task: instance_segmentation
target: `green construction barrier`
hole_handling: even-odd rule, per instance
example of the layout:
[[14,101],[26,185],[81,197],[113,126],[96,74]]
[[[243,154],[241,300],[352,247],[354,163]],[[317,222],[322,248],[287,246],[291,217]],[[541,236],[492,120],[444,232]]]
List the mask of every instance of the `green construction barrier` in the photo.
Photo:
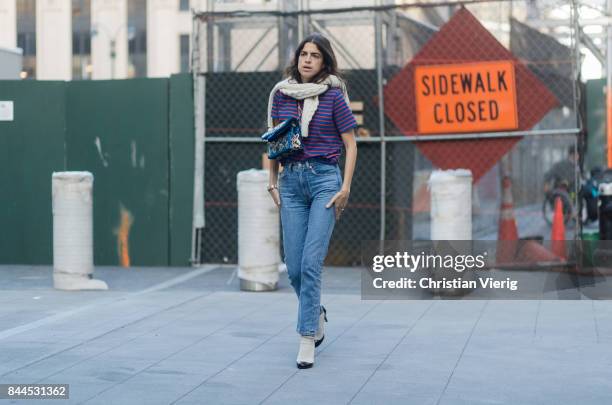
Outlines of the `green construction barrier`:
[[0,101],[12,101],[14,106],[14,120],[0,122],[0,154],[3,164],[0,181],[3,192],[0,197],[0,264],[52,264],[52,229],[51,176],[53,171],[73,170],[93,172],[94,179],[94,264],[99,265],[168,266],[188,266],[191,253],[191,236],[193,196],[193,105],[191,76],[184,74],[165,79],[143,79],[104,81],[49,82],[41,81],[0,81]]
[[65,169],[65,86],[64,82],[4,81],[0,81],[0,101],[13,101],[14,119],[10,121],[0,121],[0,160],[3,166],[0,175],[0,263],[23,264],[48,264],[52,262],[51,176],[54,171],[61,171]]
[[169,220],[170,232],[170,266],[186,266],[190,264],[192,237],[192,222],[194,175],[194,126],[192,82],[191,76],[183,74],[181,75],[173,75],[170,80],[170,114],[169,137],[170,169],[170,216]]
[[168,263],[169,238],[169,213],[168,200],[169,196],[168,111],[168,79],[135,79],[108,81],[79,81],[69,82],[67,88],[67,170],[91,171],[94,176],[94,261],[96,265],[136,265],[145,266],[164,265]]

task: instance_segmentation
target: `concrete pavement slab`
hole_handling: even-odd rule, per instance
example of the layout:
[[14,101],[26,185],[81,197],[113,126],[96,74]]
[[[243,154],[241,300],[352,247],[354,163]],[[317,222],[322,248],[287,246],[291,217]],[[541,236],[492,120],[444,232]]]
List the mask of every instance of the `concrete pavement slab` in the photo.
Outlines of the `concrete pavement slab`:
[[[194,269],[152,268],[124,269],[106,267],[96,268],[96,277],[108,281],[111,291],[67,292],[53,290],[49,266],[0,266],[3,280],[0,289],[0,383],[70,383],[70,398],[66,404],[219,404],[313,404],[470,404],[563,403],[612,404],[612,303],[608,301],[574,300],[508,300],[504,301],[464,300],[383,301],[361,299],[359,269],[329,268],[324,271],[322,301],[329,311],[325,342],[316,350],[316,365],[310,370],[297,370],[296,297],[282,273],[278,291],[260,293],[241,292],[232,266],[211,267],[193,274]],[[11,403],[40,403],[20,400]],[[534,275],[522,274],[526,280]]]

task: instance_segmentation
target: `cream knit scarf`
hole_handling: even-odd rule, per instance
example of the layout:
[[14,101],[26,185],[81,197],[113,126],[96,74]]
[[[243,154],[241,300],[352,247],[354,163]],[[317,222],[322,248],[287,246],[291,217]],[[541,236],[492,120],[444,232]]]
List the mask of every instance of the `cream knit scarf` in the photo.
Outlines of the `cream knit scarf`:
[[304,100],[301,121],[301,133],[302,137],[308,137],[308,126],[318,107],[318,96],[326,91],[331,87],[341,88],[347,104],[350,104],[345,84],[336,75],[329,75],[322,83],[299,83],[293,79],[287,79],[277,83],[272,90],[269,97],[267,116],[267,122],[268,128],[273,128],[273,123],[271,115],[274,94],[279,90],[284,94],[298,100]]

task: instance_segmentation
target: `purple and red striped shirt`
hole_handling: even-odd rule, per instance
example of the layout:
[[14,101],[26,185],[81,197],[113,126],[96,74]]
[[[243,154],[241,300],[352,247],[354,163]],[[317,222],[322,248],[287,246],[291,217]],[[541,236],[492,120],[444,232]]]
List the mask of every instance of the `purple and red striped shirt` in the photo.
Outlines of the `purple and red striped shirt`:
[[[358,125],[340,89],[332,88],[318,96],[319,100],[319,105],[309,125],[308,136],[302,139],[304,150],[281,160],[282,164],[292,161],[300,161],[310,158],[321,158],[336,164],[342,151],[343,143],[341,134]],[[283,121],[292,117],[299,118],[298,107],[298,102],[303,106],[303,101],[295,99],[278,91],[274,94],[271,117]]]

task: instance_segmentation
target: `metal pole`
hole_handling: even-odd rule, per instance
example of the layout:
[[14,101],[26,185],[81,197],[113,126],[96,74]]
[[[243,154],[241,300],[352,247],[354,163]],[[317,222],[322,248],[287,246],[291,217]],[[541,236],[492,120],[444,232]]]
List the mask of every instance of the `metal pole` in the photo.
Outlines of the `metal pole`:
[[192,30],[192,68],[194,115],[194,175],[193,198],[192,241],[192,248],[191,261],[192,265],[196,265],[200,264],[201,258],[201,241],[202,230],[205,226],[204,203],[204,159],[205,109],[205,77],[201,72],[202,63],[201,58],[201,39],[202,23],[194,16]]
[[[298,10],[297,19],[297,36],[298,34],[297,43],[301,42],[310,32],[310,27],[311,21],[309,12],[310,8],[310,0],[297,0],[297,12]],[[286,9],[282,11],[287,11]]]
[[[573,49],[575,53],[572,65],[572,78],[574,81],[574,111],[576,119],[576,124],[578,128],[582,129],[582,124],[580,108],[580,89],[579,85],[580,75],[580,61],[581,56],[579,51],[581,30],[579,24],[578,6],[576,0],[572,0],[571,6],[570,25],[570,33],[571,31]],[[576,244],[582,232],[582,212],[579,191],[581,187],[580,181],[581,167],[580,152],[579,147],[580,143],[581,131],[574,136],[574,149],[575,153],[574,157],[576,160],[574,170],[574,199],[573,204],[577,211],[574,223],[574,243]],[[608,104],[608,112],[610,107]]]
[[[310,34],[312,29],[311,25],[312,21],[311,14],[305,13],[307,14],[303,14],[304,18],[303,20],[304,28],[303,26],[304,31],[303,33],[305,36]],[[311,7],[310,0],[304,0],[306,4],[305,9],[307,10],[305,11],[310,11]]]
[[[300,13],[297,17],[298,33],[298,43],[302,41],[302,40],[305,36],[304,27],[304,15]],[[303,12],[304,8],[303,0],[298,0],[298,10]]]
[[[575,135],[579,134],[582,129],[576,128],[571,129],[535,130],[528,131],[487,133],[471,133],[467,134],[463,133],[438,135],[418,135],[384,136],[385,143],[394,142],[417,142],[432,141],[476,139],[496,139],[524,137],[536,137],[540,136],[555,137]],[[219,143],[235,142],[244,143],[262,143],[262,140],[257,136],[246,136],[242,137],[206,137],[206,143],[214,142]],[[368,137],[366,138],[356,138],[357,143],[379,143],[382,137]]]
[[[285,59],[284,59],[287,46],[286,35],[287,32],[285,27],[286,25],[285,21],[286,21],[285,17],[279,16],[277,19],[277,27],[278,39],[277,43],[278,53],[278,70],[282,71],[285,64]],[[283,12],[286,6],[286,2],[282,2],[279,6]],[[261,61],[265,61],[266,57]]]
[[[198,25],[201,24],[199,20],[192,15],[192,37],[191,60],[192,82],[194,117],[194,129],[198,127],[198,121],[195,117],[197,116],[198,108],[196,96],[197,92],[197,77],[200,67],[199,65],[200,61],[199,54],[200,48],[198,30]],[[192,238],[190,263],[193,265],[199,264],[199,256],[197,252],[199,244],[197,241],[198,237],[198,233],[195,221],[195,206],[196,202],[195,195],[195,178],[194,180],[193,195],[192,220]],[[198,138],[194,134],[194,140]],[[194,155],[194,166],[196,160]],[[194,171],[194,178],[195,176],[195,169]],[[197,129],[195,131],[197,134]]]
[[[579,24],[578,5],[576,0],[571,0],[570,19],[570,39],[574,52],[574,57],[572,60],[572,77],[574,84],[574,88],[573,107],[575,115],[577,128],[582,129],[582,122],[580,118],[580,86],[579,86],[581,63],[581,56],[579,48],[581,43],[580,38],[581,32]],[[577,134],[578,137],[581,134]]]
[[380,156],[380,208],[380,231],[379,240],[384,242],[386,233],[386,152],[385,127],[383,81],[383,74],[382,69],[383,65],[382,44],[382,24],[380,12],[375,12],[375,39],[376,61],[378,96],[379,120],[379,127],[381,151]]
[[[607,164],[608,168],[612,168],[612,25],[608,24],[606,29],[607,35],[607,48],[606,57],[607,61],[606,66],[606,101],[607,143]],[[607,0],[607,9],[608,15],[612,15],[612,0]]]
[[[200,68],[199,63],[200,39],[197,33],[198,25],[201,24],[199,20],[193,15],[192,15],[191,62],[192,84],[194,116],[194,129],[197,128],[197,121],[195,118],[197,114],[197,103],[195,95],[197,91],[196,83],[197,79],[197,74]],[[197,237],[197,229],[195,223],[195,181],[194,183],[193,192],[194,196],[193,200],[194,206],[192,209],[192,237],[190,262],[192,265],[199,264],[199,257],[197,254],[197,246],[200,243],[196,243]],[[195,162],[195,155],[194,157],[194,164]]]
[[[206,38],[207,42],[206,50],[207,56],[207,72],[214,72],[214,17],[209,14],[206,17],[206,24],[207,34]],[[210,13],[214,11],[214,0],[207,0],[207,4],[206,11]]]

